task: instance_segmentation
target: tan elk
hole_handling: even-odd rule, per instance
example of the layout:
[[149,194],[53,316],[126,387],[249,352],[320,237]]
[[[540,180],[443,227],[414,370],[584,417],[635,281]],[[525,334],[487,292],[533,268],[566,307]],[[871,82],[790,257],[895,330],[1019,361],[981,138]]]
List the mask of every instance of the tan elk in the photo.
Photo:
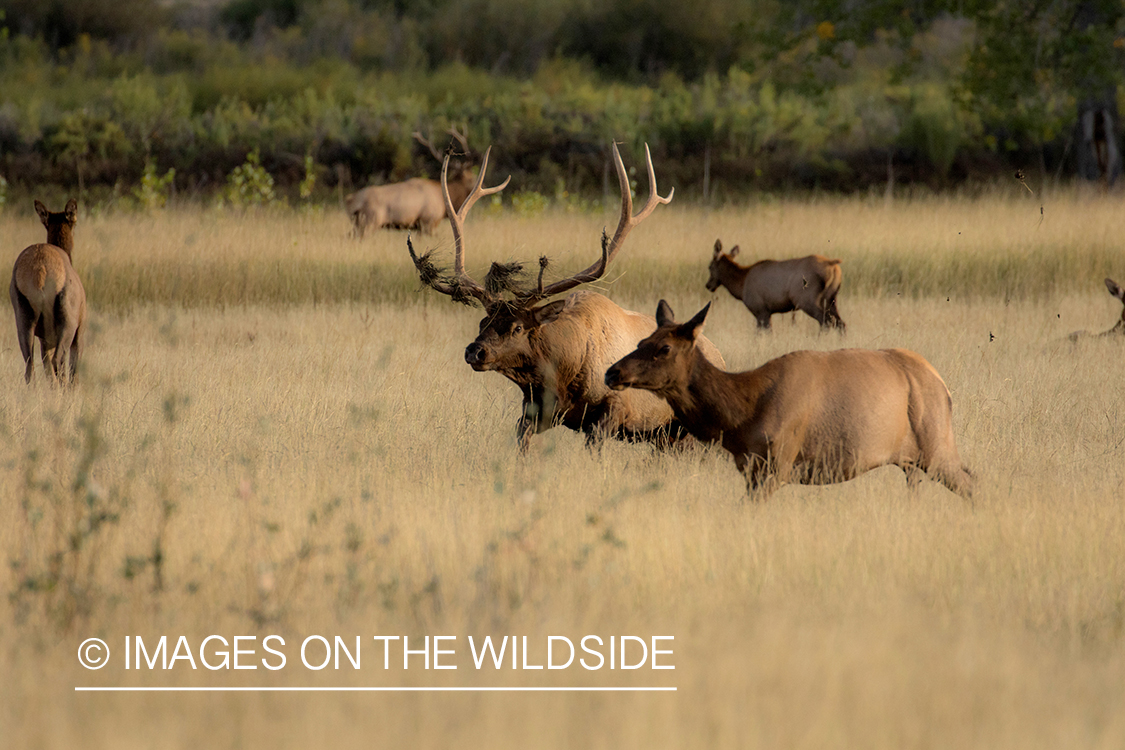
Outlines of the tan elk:
[[837,310],[836,300],[842,281],[841,260],[814,255],[786,260],[762,260],[745,267],[735,261],[739,251],[738,245],[723,254],[721,240],[717,239],[709,269],[710,276],[705,287],[713,293],[721,284],[735,297],[741,300],[755,318],[759,329],[769,329],[772,314],[801,310],[816,320],[823,328],[836,327],[842,334],[846,327]]
[[51,212],[37,199],[33,205],[47,231],[47,242],[29,246],[20,253],[14,265],[10,287],[10,296],[15,315],[20,349],[25,362],[25,380],[30,383],[33,367],[33,335],[39,339],[44,368],[50,378],[73,380],[82,351],[86,310],[86,295],[82,284],[72,264],[73,230],[77,220],[77,201],[70,199],[62,212]]
[[[622,194],[620,221],[611,240],[603,232],[601,257],[587,268],[567,278],[544,286],[545,258],[541,258],[538,282],[533,288],[520,288],[514,281],[522,266],[494,264],[481,285],[466,273],[464,220],[476,200],[505,188],[508,180],[493,188],[482,189],[488,158],[486,151],[475,186],[458,211],[454,211],[447,191],[446,198],[454,240],[453,275],[443,274],[426,255],[417,257],[408,237],[409,251],[424,284],[465,304],[480,303],[485,311],[477,338],[465,348],[465,361],[476,371],[497,371],[518,385],[524,398],[516,435],[522,450],[526,450],[531,435],[558,425],[586,433],[589,439],[606,436],[663,441],[678,434],[671,408],[662,399],[642,391],[614,393],[604,383],[605,369],[657,327],[652,317],[622,309],[603,295],[585,290],[574,291],[565,298],[543,303],[549,298],[601,278],[632,230],[660,204],[670,203],[674,190],[665,198],[658,196],[652,160],[645,147],[651,195],[643,208],[634,216],[628,177],[615,143],[613,156]],[[700,349],[721,367],[723,358],[709,341],[700,339]]]
[[1092,334],[1085,331],[1079,331],[1069,334],[1068,338],[1073,343],[1085,338],[1096,338],[1121,335],[1125,337],[1125,290],[1112,279],[1106,278],[1104,282],[1111,296],[1115,297],[1123,303],[1123,307],[1121,317],[1113,328],[1097,334]]
[[[352,221],[355,235],[361,239],[368,228],[417,229],[425,233],[432,233],[446,216],[446,209],[440,182],[426,178],[413,178],[402,182],[364,188],[345,197],[345,208]],[[449,191],[454,208],[459,208],[474,184],[474,178],[466,163],[461,160],[449,180]],[[415,132],[413,137],[427,147],[438,161],[443,161],[443,156],[421,133]],[[468,153],[467,140],[452,127],[449,132],[460,142],[464,153]]]
[[657,310],[658,330],[639,344],[636,350],[609,368],[604,379],[612,389],[644,389],[666,399],[687,431],[701,441],[721,442],[746,478],[748,494],[757,499],[766,495],[779,483],[828,484],[847,480],[876,467],[892,464],[904,469],[909,487],[917,486],[924,473],[966,498],[971,498],[972,479],[960,459],[953,435],[951,394],[935,369],[921,355],[902,349],[877,350],[847,349],[830,352],[796,351],[770,361],[756,369],[738,373],[726,373],[702,356],[697,343],[710,303],[685,324],[676,323],[669,305],[662,300]]

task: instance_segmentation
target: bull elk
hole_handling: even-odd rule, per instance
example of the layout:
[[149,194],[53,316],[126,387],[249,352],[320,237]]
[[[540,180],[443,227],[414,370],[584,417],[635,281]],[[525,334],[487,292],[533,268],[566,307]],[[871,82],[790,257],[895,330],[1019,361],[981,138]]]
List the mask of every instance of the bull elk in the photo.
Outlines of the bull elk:
[[15,316],[20,349],[25,362],[25,381],[30,382],[33,368],[33,335],[39,339],[43,364],[48,376],[73,380],[82,351],[86,308],[86,295],[82,284],[72,264],[73,230],[77,220],[77,202],[70,198],[63,212],[51,212],[37,199],[33,205],[47,231],[47,242],[31,245],[20,253],[14,265],[10,287],[10,296]]
[[[402,182],[364,188],[345,197],[345,208],[352,220],[355,236],[362,238],[367,228],[417,229],[425,233],[432,233],[446,216],[446,210],[441,183],[427,178],[413,178]],[[448,182],[453,207],[459,207],[473,186],[474,178],[465,162],[460,162]],[[438,161],[443,161],[443,156],[421,133],[415,132],[413,137],[427,147]],[[451,127],[449,133],[460,142],[464,154],[468,153],[467,139]]]
[[894,464],[904,469],[909,487],[915,487],[925,473],[967,499],[972,493],[972,478],[961,462],[954,439],[951,395],[937,371],[920,355],[903,349],[873,350],[847,349],[830,352],[796,351],[770,361],[756,369],[738,373],[726,373],[701,356],[697,343],[710,303],[685,324],[675,322],[671,308],[662,299],[657,310],[658,329],[606,372],[605,382],[611,389],[645,389],[667,400],[680,423],[698,440],[720,442],[733,456],[737,467],[746,477],[748,494],[755,499],[765,496],[780,483],[825,484],[845,481],[874,468]]
[[[494,188],[482,188],[490,152],[486,152],[474,187],[456,212],[445,184],[446,166],[442,172],[442,183],[454,241],[453,275],[442,273],[430,259],[431,252],[418,257],[408,237],[408,250],[424,284],[465,304],[479,303],[485,310],[477,338],[465,348],[465,361],[476,371],[497,371],[519,386],[524,399],[516,433],[521,450],[526,450],[531,435],[559,425],[585,433],[589,440],[605,436],[662,441],[678,434],[671,408],[661,399],[642,390],[616,394],[604,385],[605,368],[636,346],[636,342],[656,329],[653,318],[623,309],[602,295],[580,289],[562,299],[542,303],[546,300],[602,277],[630,232],[660,204],[670,203],[674,190],[666,198],[659,196],[651,157],[646,148],[650,195],[644,207],[634,216],[628,177],[615,143],[613,157],[622,195],[620,219],[612,240],[603,233],[601,257],[587,268],[567,278],[544,285],[547,258],[540,258],[538,281],[534,287],[521,286],[517,280],[522,265],[493,263],[482,285],[466,274],[464,221],[469,210],[479,198],[503,190],[509,179]],[[701,338],[699,347],[721,367],[723,358],[710,342]]]
[[1096,338],[1120,335],[1125,336],[1125,290],[1112,279],[1106,278],[1104,282],[1111,296],[1115,297],[1123,303],[1123,307],[1121,317],[1113,328],[1097,334],[1091,334],[1086,331],[1079,331],[1069,334],[1068,338],[1072,342],[1076,342],[1083,338],[1092,337]]
[[815,255],[779,261],[773,260],[762,260],[745,267],[735,261],[739,251],[738,245],[723,254],[721,240],[717,239],[709,268],[708,291],[713,292],[721,285],[744,304],[755,318],[759,329],[769,329],[772,314],[801,310],[817,321],[822,328],[835,327],[842,333],[846,327],[837,310],[836,298],[842,282],[841,260]]

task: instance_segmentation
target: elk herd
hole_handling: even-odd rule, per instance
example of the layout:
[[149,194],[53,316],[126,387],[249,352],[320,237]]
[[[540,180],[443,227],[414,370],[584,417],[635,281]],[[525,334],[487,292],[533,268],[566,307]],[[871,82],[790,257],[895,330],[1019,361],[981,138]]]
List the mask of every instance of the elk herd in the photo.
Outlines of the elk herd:
[[[627,171],[615,142],[611,155],[621,191],[620,219],[612,238],[602,232],[600,256],[588,267],[561,280],[543,284],[549,259],[540,256],[536,282],[524,281],[522,263],[492,263],[481,284],[466,273],[466,222],[470,210],[480,198],[503,191],[510,179],[492,187],[484,187],[491,148],[485,152],[475,178],[464,161],[452,166],[449,151],[443,156],[418,132],[414,137],[442,161],[440,182],[424,179],[366,188],[346,197],[345,206],[357,237],[370,228],[409,228],[431,233],[446,218],[453,234],[453,267],[445,271],[434,262],[431,251],[418,255],[408,234],[406,247],[423,284],[459,303],[483,307],[478,336],[464,350],[464,360],[475,372],[496,371],[516,384],[523,395],[516,435],[521,452],[527,451],[533,435],[559,425],[585,434],[589,443],[614,438],[666,446],[692,441],[718,444],[731,454],[752,498],[762,498],[782,483],[823,484],[842,482],[884,464],[902,467],[910,488],[927,476],[967,499],[972,498],[973,476],[962,463],[954,438],[951,394],[937,371],[919,354],[902,349],[794,351],[744,372],[728,372],[722,354],[702,333],[711,302],[683,324],[676,321],[669,303],[661,299],[654,316],[623,309],[604,295],[579,286],[602,279],[632,230],[674,195],[660,196],[650,153],[645,149],[650,198],[635,214]],[[78,204],[72,198],[58,214],[35,200],[35,209],[47,231],[46,242],[30,245],[16,257],[9,291],[27,383],[32,380],[34,339],[38,339],[47,378],[65,383],[74,380],[83,347],[87,295],[72,263]],[[745,305],[760,329],[769,329],[772,314],[799,310],[842,335],[846,328],[835,303],[842,283],[841,260],[818,255],[740,265],[737,246],[724,254],[721,240],[715,241],[706,288],[713,293],[721,286]],[[1125,307],[1115,327],[1100,334],[1076,332],[1069,339],[1125,335]],[[1125,305],[1125,290],[1107,277],[1107,290]],[[465,137],[450,130],[467,154]]]

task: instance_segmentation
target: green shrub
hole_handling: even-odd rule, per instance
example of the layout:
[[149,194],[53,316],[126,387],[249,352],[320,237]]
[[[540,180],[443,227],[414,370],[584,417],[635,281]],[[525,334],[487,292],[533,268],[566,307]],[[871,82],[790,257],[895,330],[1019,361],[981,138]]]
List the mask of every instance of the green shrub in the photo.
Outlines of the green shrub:
[[155,163],[150,158],[146,163],[139,186],[133,189],[132,193],[142,208],[146,210],[150,210],[163,207],[167,204],[168,194],[173,183],[176,170],[171,168],[162,176],[158,175]]
[[259,150],[255,149],[248,154],[244,163],[232,171],[228,176],[225,197],[230,204],[238,208],[244,208],[250,206],[265,206],[275,202],[274,179],[261,164]]

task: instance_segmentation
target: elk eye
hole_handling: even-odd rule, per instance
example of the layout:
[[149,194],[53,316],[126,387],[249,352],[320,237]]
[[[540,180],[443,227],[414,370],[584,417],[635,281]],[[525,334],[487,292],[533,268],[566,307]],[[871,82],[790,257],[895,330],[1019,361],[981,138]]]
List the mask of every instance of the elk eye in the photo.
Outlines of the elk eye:
[[513,332],[514,334],[518,334],[522,332],[524,327],[520,324],[516,324],[513,328]]
[[657,353],[657,357],[665,357],[669,355],[671,351],[670,345],[665,344],[658,349]]

